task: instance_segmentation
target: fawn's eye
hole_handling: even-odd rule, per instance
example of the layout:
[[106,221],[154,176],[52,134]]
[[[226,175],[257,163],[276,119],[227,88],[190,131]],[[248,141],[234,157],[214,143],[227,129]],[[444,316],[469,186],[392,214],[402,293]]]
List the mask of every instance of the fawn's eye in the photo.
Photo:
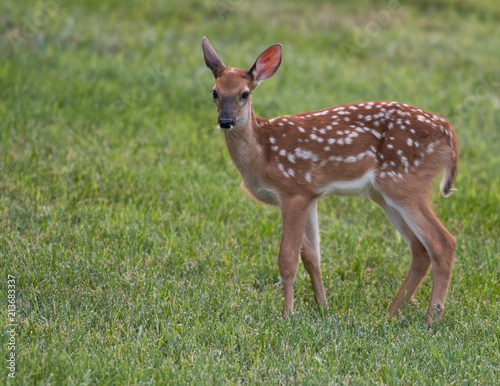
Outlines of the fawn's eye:
[[214,99],[217,99],[218,98],[218,94],[216,90],[212,90],[212,94]]
[[248,99],[248,98],[250,94],[250,92],[248,91],[246,91],[242,93],[242,99]]

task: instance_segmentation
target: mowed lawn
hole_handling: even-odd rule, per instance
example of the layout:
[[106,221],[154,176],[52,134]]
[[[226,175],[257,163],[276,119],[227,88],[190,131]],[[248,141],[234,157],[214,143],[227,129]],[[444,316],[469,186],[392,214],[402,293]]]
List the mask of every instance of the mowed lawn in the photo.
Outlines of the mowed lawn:
[[[403,1],[300,1],[186,0],[114,1],[19,0],[0,3],[0,221],[2,353],[0,384],[277,384],[498,384],[500,376],[500,11],[497,0]],[[249,68],[264,49],[275,43],[283,43],[283,63],[274,77],[262,83],[253,94],[255,113],[266,118],[366,100],[397,100],[443,116],[454,125],[459,139],[460,161],[455,193],[447,199],[440,197],[437,180],[432,198],[437,215],[457,240],[456,260],[442,324],[426,330],[424,320],[431,287],[431,272],[401,316],[390,319],[385,314],[407,271],[410,259],[409,249],[381,210],[366,198],[328,197],[320,202],[322,269],[330,310],[317,308],[309,279],[301,263],[295,282],[295,315],[281,319],[282,296],[277,261],[281,230],[279,210],[254,203],[239,187],[241,179],[226,150],[222,134],[216,129],[216,112],[212,100],[213,76],[203,63],[201,37],[207,36],[227,66]],[[8,333],[8,278],[15,276],[15,348]],[[15,380],[8,377],[9,353],[15,352]]]

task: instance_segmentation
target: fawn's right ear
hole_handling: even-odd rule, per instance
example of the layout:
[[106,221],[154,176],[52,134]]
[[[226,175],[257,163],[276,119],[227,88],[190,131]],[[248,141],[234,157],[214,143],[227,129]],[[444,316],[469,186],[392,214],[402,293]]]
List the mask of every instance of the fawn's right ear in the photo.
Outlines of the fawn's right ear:
[[211,70],[215,78],[218,78],[221,74],[226,68],[226,67],[210,44],[207,38],[203,36],[202,43],[202,47],[205,63],[207,67]]

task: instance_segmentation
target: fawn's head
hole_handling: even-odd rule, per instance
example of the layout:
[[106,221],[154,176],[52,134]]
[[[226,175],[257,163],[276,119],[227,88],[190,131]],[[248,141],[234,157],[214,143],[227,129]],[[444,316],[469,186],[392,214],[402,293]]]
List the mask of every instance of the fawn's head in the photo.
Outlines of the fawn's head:
[[205,62],[207,66],[212,72],[215,78],[215,85],[212,91],[214,101],[217,107],[219,128],[226,130],[238,127],[244,125],[248,119],[251,109],[251,92],[259,85],[261,81],[270,78],[276,71],[280,65],[282,54],[282,48],[280,44],[273,45],[263,52],[257,59],[253,66],[248,71],[240,69],[226,67],[210,44],[205,36],[202,41],[202,48]]

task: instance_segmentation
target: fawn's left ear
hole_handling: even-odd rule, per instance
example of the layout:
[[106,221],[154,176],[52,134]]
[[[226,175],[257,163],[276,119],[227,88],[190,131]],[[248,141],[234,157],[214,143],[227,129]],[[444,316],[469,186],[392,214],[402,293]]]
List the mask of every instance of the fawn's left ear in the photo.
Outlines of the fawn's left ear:
[[282,55],[282,48],[281,44],[275,44],[267,49],[258,57],[256,61],[252,67],[248,72],[252,77],[254,81],[254,89],[259,85],[261,81],[269,78],[274,75],[281,63]]

